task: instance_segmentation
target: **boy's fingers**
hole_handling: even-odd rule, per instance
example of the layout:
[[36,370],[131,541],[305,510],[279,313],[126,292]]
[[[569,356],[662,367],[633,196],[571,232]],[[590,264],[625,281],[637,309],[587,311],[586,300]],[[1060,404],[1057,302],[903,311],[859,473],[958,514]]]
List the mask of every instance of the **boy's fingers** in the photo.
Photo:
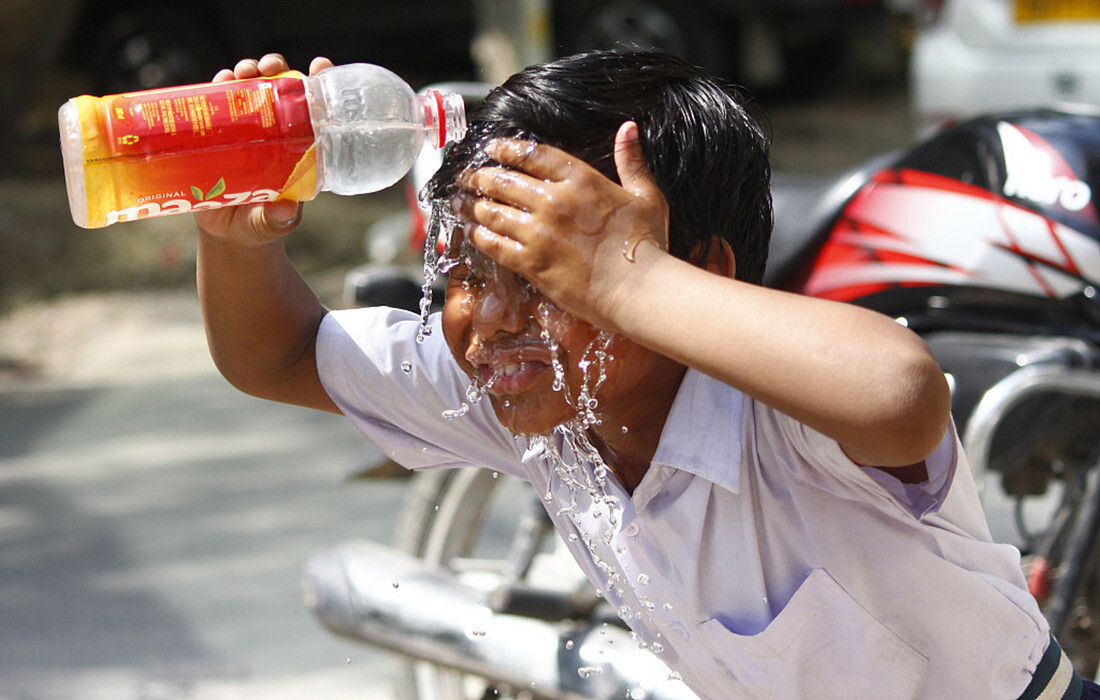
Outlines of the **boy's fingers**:
[[495,167],[488,167],[469,172],[460,177],[459,184],[466,190],[478,196],[491,199],[521,208],[529,210],[545,196],[547,184],[542,180],[536,179],[518,171]]
[[303,204],[288,200],[278,200],[265,204],[262,209],[264,228],[274,229],[281,232],[296,226],[301,215]]
[[286,60],[281,54],[275,53],[271,53],[263,56],[257,63],[257,67],[261,75],[270,76],[289,70],[289,65]]
[[468,237],[477,249],[494,261],[510,270],[517,271],[513,266],[517,264],[516,256],[521,252],[522,248],[521,244],[515,240],[490,229],[483,225],[475,225],[469,230]]
[[502,138],[490,142],[485,149],[486,154],[502,165],[513,167],[540,179],[555,182],[565,180],[569,176],[573,166],[573,157],[563,151],[546,145],[520,139]]
[[614,160],[619,177],[623,187],[636,196],[655,202],[663,202],[664,199],[651,174],[645,160],[643,151],[640,144],[638,126],[634,121],[628,121],[621,125],[616,135],[614,149]]
[[259,63],[256,59],[241,59],[234,67],[233,71],[236,78],[241,79],[251,78],[260,76]]
[[475,202],[471,208],[473,220],[496,233],[517,241],[524,239],[527,227],[530,223],[530,214],[510,206],[486,200],[480,199]]
[[[213,81],[218,82],[235,79],[242,79],[276,75],[289,70],[289,65],[283,54],[271,53],[265,55],[260,59],[243,59],[237,62],[233,69],[222,69],[214,76]],[[326,59],[314,59],[315,62],[319,60],[327,61],[329,66],[333,65]]]
[[333,67],[333,62],[328,58],[319,56],[314,58],[313,58],[309,66],[309,74],[314,75],[322,70]]

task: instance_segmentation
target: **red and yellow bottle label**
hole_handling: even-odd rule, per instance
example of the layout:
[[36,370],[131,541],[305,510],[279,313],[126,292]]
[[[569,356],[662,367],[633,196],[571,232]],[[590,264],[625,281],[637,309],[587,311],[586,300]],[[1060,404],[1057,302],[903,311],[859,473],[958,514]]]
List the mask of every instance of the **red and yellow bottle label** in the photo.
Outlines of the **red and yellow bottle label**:
[[81,124],[89,228],[148,217],[281,199],[304,201],[314,198],[318,189],[315,141],[302,76],[293,72],[270,78],[211,83],[95,98],[90,96],[76,98]]

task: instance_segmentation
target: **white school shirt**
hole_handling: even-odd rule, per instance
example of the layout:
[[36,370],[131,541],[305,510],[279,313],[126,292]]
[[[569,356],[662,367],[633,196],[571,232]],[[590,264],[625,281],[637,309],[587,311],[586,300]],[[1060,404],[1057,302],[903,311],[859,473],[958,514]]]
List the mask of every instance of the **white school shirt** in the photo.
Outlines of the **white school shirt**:
[[[585,573],[640,637],[703,698],[882,700],[888,698],[1013,700],[1023,692],[1048,643],[1049,630],[1021,575],[1018,550],[992,542],[953,426],[928,462],[929,482],[906,486],[881,470],[862,469],[849,460],[836,442],[704,374],[688,370],[667,420],[652,465],[631,497],[610,474],[605,482],[610,504],[568,487],[545,460],[542,446],[512,435],[497,422],[488,401],[472,404],[466,414],[446,421],[442,412],[462,406],[469,383],[451,357],[435,317],[426,342],[416,342],[419,318],[386,308],[328,313],[318,332],[317,359],[322,383],[342,411],[379,447],[410,469],[479,465],[530,480],[540,493],[552,495],[548,509],[560,534]],[[553,441],[571,464],[570,451],[558,434]]]

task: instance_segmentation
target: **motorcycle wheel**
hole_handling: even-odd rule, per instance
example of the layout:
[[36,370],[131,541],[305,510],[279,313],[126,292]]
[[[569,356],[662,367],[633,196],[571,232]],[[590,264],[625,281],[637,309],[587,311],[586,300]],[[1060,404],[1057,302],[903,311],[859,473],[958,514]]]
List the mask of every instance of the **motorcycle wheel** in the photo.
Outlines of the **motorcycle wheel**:
[[[587,585],[583,576],[557,538],[540,502],[529,483],[485,469],[472,467],[415,473],[397,530],[396,547],[456,573],[464,582],[489,591],[508,581],[523,580],[531,584],[554,588]],[[535,698],[539,695],[529,689],[513,689],[427,662],[410,661],[404,667],[402,694],[409,700],[470,700],[476,698]]]
[[1052,517],[1043,543],[1024,568],[1031,585],[1035,576],[1042,578],[1039,596],[1041,607],[1062,647],[1078,673],[1084,678],[1095,679],[1100,662],[1100,632],[1096,622],[1100,617],[1100,571],[1096,568],[1100,554],[1100,464],[1081,473],[1078,480],[1065,488],[1062,501]]

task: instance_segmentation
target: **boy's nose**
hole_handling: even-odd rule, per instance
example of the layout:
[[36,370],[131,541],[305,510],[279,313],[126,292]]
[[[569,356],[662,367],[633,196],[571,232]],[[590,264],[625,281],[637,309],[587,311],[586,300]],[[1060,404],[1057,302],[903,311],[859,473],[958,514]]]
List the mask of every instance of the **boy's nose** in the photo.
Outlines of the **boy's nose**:
[[499,333],[512,334],[520,333],[526,327],[527,317],[527,298],[524,287],[514,275],[503,272],[486,281],[476,292],[473,307],[473,328],[482,338],[491,338]]

